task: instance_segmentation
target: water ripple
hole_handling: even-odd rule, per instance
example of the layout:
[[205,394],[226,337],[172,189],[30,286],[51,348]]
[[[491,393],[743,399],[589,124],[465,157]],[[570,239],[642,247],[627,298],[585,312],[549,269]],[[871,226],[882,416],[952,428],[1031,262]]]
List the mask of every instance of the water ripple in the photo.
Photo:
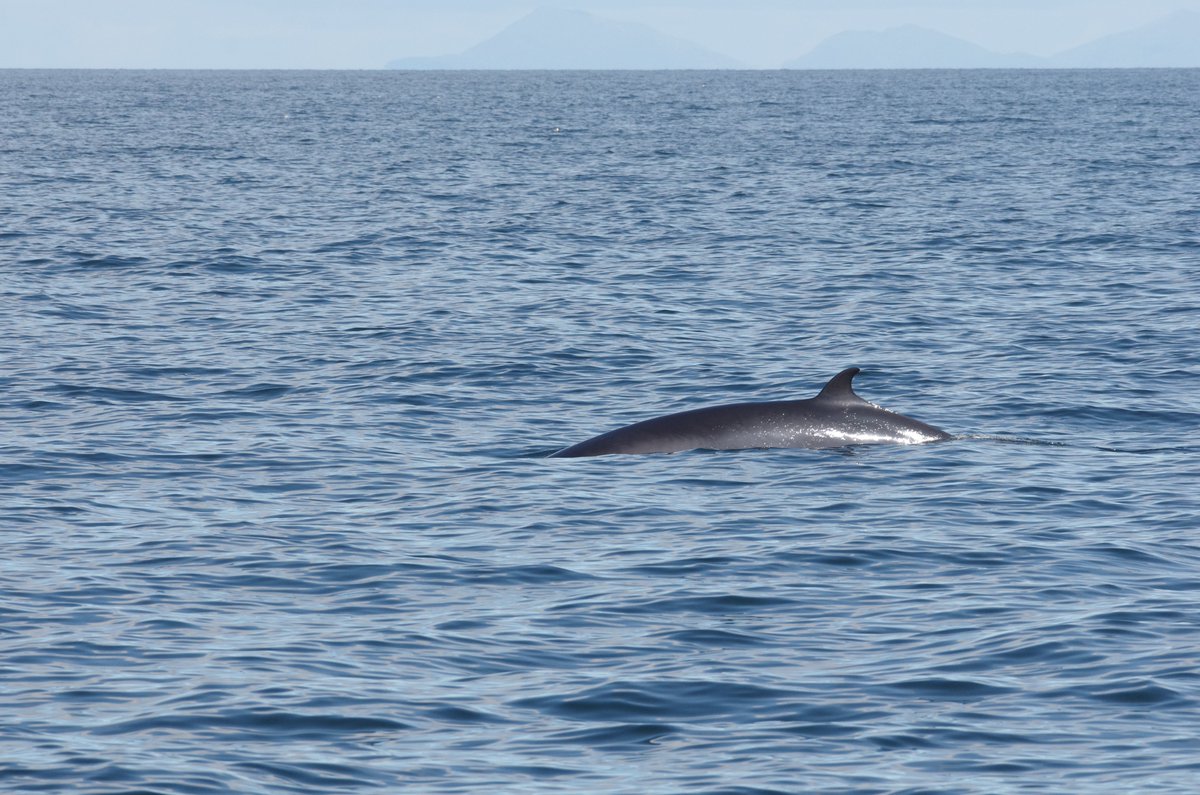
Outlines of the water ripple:
[[[139,72],[0,70],[0,118],[4,118],[0,371],[0,655],[4,789],[93,793],[593,792],[790,793],[1195,792],[1200,716],[1196,439],[1200,428],[1195,177],[1200,140],[1197,70],[643,73]],[[808,397],[845,366],[863,367],[857,386],[868,399],[954,431],[946,444],[842,449],[711,451],[567,461],[544,456],[589,434],[672,411],[730,402]]]

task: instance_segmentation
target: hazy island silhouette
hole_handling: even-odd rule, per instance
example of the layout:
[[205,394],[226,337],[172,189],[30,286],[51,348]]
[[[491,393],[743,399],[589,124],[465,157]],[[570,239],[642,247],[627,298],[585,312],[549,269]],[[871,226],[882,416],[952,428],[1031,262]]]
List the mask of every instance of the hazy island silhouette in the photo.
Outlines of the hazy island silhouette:
[[[1103,37],[1047,57],[1018,53],[1000,53],[949,34],[908,24],[879,31],[844,31],[826,39],[806,53],[779,65],[788,69],[1001,68],[1093,68],[1200,67],[1200,12],[1181,10],[1148,25]],[[735,69],[752,67],[682,38],[666,35],[646,25],[610,20],[582,11],[540,7],[481,42],[458,54],[393,59],[386,67],[394,69]]]

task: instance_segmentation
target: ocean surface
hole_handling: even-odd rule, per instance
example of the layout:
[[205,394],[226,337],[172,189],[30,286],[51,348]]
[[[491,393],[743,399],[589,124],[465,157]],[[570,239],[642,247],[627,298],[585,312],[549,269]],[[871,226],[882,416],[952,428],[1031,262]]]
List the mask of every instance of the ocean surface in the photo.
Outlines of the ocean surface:
[[[103,794],[310,793],[1193,793],[1200,789],[1200,70],[1057,71],[532,73],[0,71],[0,791]],[[639,419],[720,403],[809,397],[849,365],[862,396],[955,434],[938,444],[547,459],[554,450]]]

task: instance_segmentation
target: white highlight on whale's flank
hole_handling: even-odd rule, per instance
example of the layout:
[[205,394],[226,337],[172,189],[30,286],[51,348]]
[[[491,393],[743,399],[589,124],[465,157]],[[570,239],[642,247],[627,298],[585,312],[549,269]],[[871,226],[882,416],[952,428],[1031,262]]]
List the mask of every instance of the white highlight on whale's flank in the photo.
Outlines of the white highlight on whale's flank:
[[936,440],[938,437],[921,432],[915,429],[894,429],[889,433],[856,432],[828,429],[822,434],[827,438],[841,441],[848,445],[853,444],[895,443],[902,444],[922,444]]

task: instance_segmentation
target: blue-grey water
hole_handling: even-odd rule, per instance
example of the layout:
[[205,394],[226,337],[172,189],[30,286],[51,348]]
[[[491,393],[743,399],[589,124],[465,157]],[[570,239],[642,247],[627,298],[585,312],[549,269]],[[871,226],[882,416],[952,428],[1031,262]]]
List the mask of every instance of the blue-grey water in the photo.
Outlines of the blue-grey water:
[[[1200,71],[586,73],[0,72],[0,788],[19,793],[911,793],[1196,792],[1200,782]],[[848,365],[863,397],[954,432],[951,442],[828,450],[752,450],[559,460],[545,454],[634,420],[717,403],[809,397]]]

